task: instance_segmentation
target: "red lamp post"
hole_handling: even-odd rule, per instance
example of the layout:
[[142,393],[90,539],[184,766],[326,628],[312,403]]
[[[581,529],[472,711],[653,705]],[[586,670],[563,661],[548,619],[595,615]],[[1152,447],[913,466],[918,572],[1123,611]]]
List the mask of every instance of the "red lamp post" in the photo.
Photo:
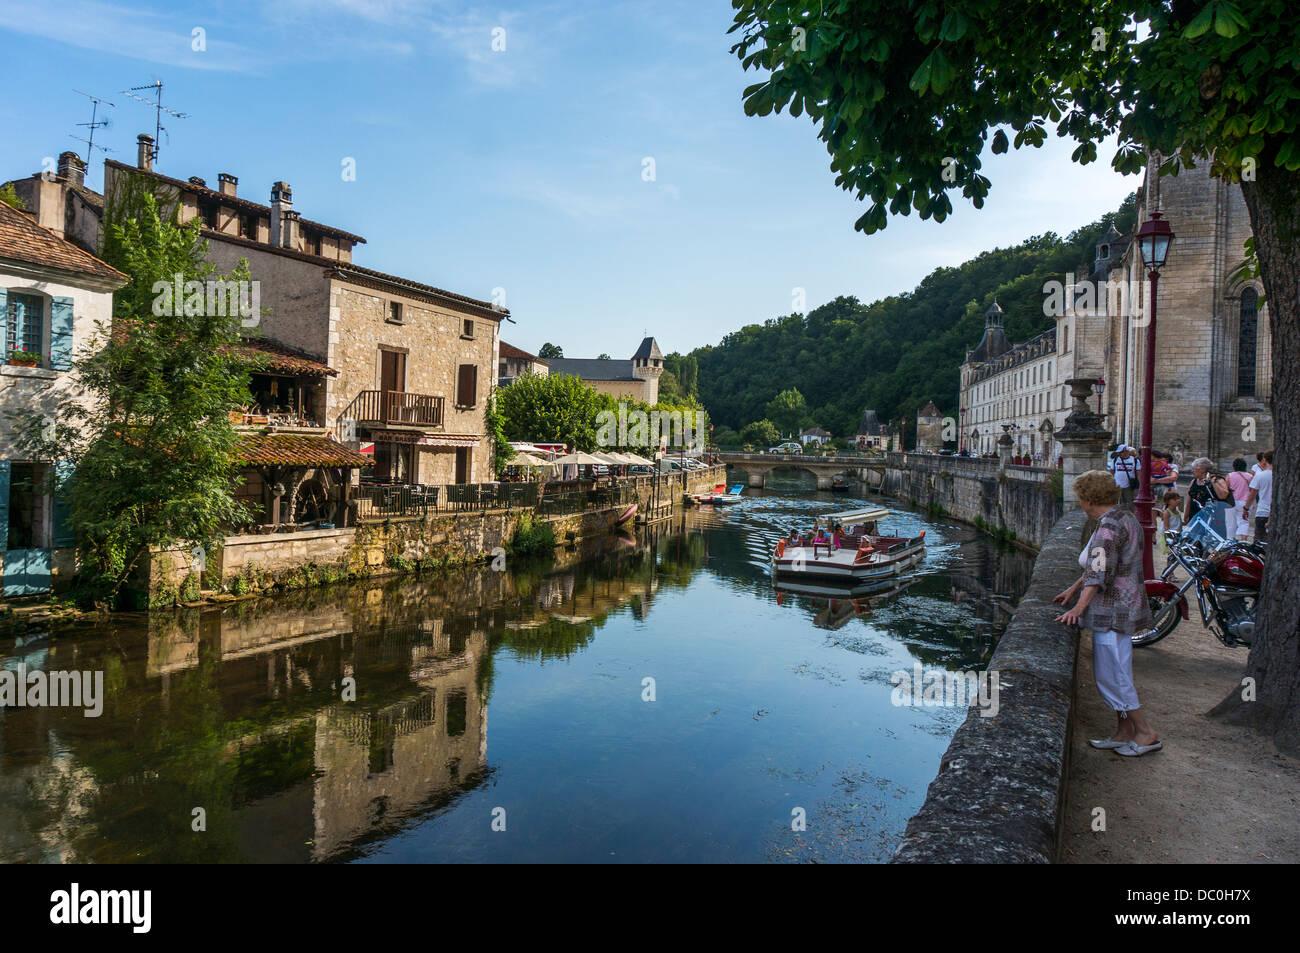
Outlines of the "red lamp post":
[[966,407],[959,407],[959,424],[958,435],[959,441],[958,454],[960,454],[965,447],[964,423]]
[[1168,222],[1163,220],[1160,212],[1152,212],[1150,218],[1139,229],[1137,237],[1150,285],[1150,303],[1146,340],[1144,397],[1139,484],[1139,492],[1135,502],[1136,513],[1144,534],[1143,569],[1145,579],[1155,579],[1153,552],[1155,528],[1152,514],[1151,469],[1151,449],[1153,421],[1157,294],[1160,269],[1164,266],[1174,235]]

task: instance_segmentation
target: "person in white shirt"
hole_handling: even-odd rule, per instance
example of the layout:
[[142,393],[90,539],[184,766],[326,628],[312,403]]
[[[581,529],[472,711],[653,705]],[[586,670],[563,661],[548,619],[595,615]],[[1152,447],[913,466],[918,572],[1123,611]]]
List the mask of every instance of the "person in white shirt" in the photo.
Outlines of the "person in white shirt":
[[1273,452],[1269,451],[1261,455],[1260,462],[1261,469],[1250,481],[1250,491],[1245,508],[1247,512],[1253,512],[1255,524],[1255,537],[1257,541],[1267,542],[1267,532],[1270,515],[1273,485]]
[[1136,449],[1128,445],[1121,444],[1114,453],[1109,468],[1120,491],[1119,505],[1125,508],[1131,508],[1136,492],[1138,481],[1138,463]]

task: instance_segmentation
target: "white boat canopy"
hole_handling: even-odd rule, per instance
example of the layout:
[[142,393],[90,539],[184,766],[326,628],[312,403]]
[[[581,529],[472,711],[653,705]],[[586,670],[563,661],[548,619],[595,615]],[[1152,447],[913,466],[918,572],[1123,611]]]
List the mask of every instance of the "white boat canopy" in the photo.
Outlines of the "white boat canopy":
[[824,514],[818,517],[819,522],[832,523],[838,523],[844,525],[850,525],[877,521],[889,515],[889,509],[878,506],[868,506],[852,510],[834,513]]

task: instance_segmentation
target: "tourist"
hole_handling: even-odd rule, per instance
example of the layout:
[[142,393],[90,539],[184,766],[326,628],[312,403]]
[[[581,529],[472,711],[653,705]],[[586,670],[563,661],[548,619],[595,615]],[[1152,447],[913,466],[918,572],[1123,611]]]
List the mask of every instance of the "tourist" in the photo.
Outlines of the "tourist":
[[1136,630],[1151,626],[1153,621],[1146,597],[1142,568],[1143,532],[1132,512],[1119,506],[1120,490],[1112,474],[1093,469],[1075,479],[1074,492],[1088,516],[1099,524],[1079,556],[1083,573],[1080,579],[1052,600],[1065,605],[1078,601],[1055,621],[1087,627],[1092,633],[1094,675],[1101,697],[1117,714],[1117,727],[1111,738],[1090,740],[1092,747],[1112,750],[1128,758],[1160,750],[1163,745],[1141,709],[1132,674],[1132,637]]
[[842,544],[842,527],[837,523],[833,525],[832,538],[832,551],[840,549]]
[[1232,491],[1226,479],[1214,473],[1212,461],[1204,457],[1199,457],[1193,461],[1192,467],[1194,477],[1190,486],[1183,516],[1184,526],[1204,507],[1217,502],[1227,503],[1232,497]]
[[1179,471],[1168,452],[1152,450],[1151,455],[1151,465],[1153,496],[1158,495],[1157,487],[1162,489],[1175,487],[1179,477]]
[[1120,491],[1119,505],[1131,509],[1134,498],[1137,484],[1137,469],[1136,452],[1134,448],[1125,444],[1120,444],[1117,448],[1108,467]]
[[797,547],[801,545],[801,537],[797,529],[792,529],[790,535],[788,542],[788,546],[792,548]]
[[1264,454],[1264,452],[1258,452],[1256,455],[1256,463],[1251,468],[1251,475],[1252,477],[1263,469],[1262,465]]
[[1273,451],[1268,451],[1260,455],[1260,470],[1250,481],[1250,492],[1247,502],[1247,508],[1253,512],[1255,527],[1255,539],[1260,542],[1267,542],[1273,486]]
[[1245,540],[1249,534],[1249,522],[1246,516],[1246,507],[1250,494],[1250,484],[1252,476],[1248,470],[1246,460],[1240,457],[1233,460],[1232,464],[1233,470],[1228,475],[1228,482],[1233,494],[1234,505],[1231,520],[1236,526],[1229,526],[1229,535]]
[[1161,499],[1162,506],[1152,510],[1161,521],[1162,531],[1158,537],[1159,547],[1166,555],[1166,566],[1172,558],[1164,533],[1170,532],[1180,533],[1183,525],[1182,518],[1183,500],[1180,494],[1174,491],[1168,491]]

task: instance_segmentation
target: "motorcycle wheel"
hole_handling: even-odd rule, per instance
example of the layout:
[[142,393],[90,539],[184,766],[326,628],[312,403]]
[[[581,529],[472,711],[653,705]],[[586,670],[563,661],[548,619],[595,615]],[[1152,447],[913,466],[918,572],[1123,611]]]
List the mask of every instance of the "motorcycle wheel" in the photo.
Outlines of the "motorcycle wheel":
[[1152,594],[1147,597],[1152,616],[1159,622],[1156,626],[1140,632],[1135,632],[1131,640],[1133,646],[1142,647],[1153,645],[1173,632],[1181,619],[1181,611],[1176,607],[1172,607],[1162,620],[1160,614],[1170,602],[1163,597]]

